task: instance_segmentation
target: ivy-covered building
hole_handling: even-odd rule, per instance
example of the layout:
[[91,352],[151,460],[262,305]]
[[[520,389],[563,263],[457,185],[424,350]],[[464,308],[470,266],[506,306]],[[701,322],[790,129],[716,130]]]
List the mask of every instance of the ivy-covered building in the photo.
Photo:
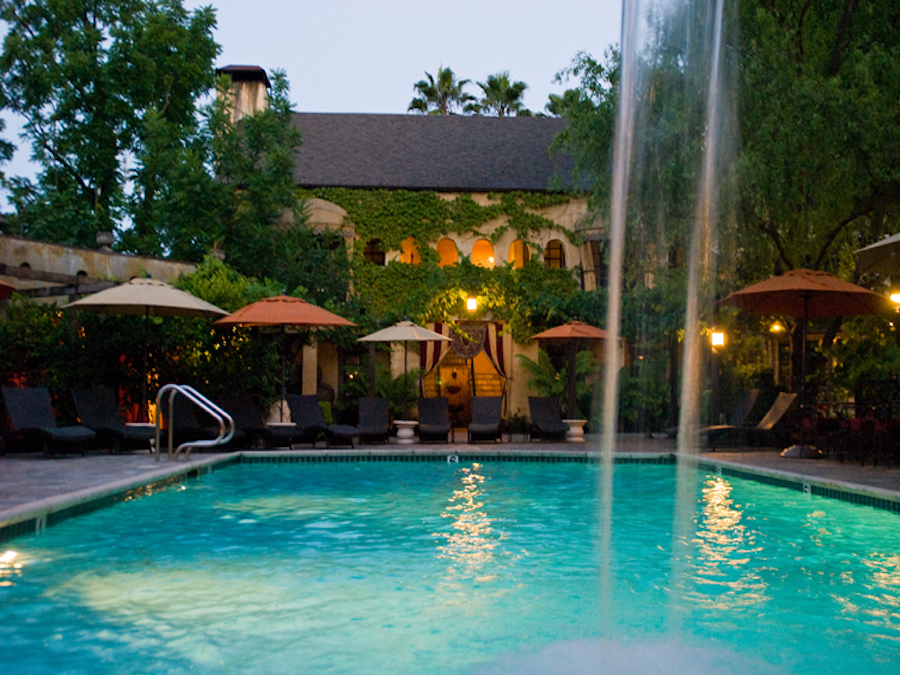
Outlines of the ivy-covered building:
[[[482,269],[521,268],[531,261],[569,272],[572,282],[588,292],[601,285],[602,226],[591,213],[571,158],[555,149],[554,140],[566,121],[543,117],[430,116],[403,114],[349,114],[295,113],[293,121],[304,140],[295,163],[295,182],[305,197],[309,222],[315,229],[340,231],[353,262],[355,292],[366,297],[376,312],[386,314],[413,286],[430,282],[416,275],[416,266],[454,267],[464,260]],[[443,316],[451,302],[438,307],[415,307],[412,317],[453,338],[448,347],[430,345],[417,355],[413,349],[408,367],[424,367],[426,395],[445,395],[463,421],[472,395],[506,395],[506,413],[527,412],[528,378],[515,354],[537,357],[537,344],[509,329],[509,318],[498,308]],[[340,375],[354,355],[340,354],[327,344],[304,352],[303,391],[339,390]],[[231,73],[240,98],[241,80],[256,87],[262,79],[245,68]],[[392,365],[395,372],[403,372],[403,349],[398,344]],[[484,291],[478,302],[497,302]],[[460,337],[452,326],[463,329]]]

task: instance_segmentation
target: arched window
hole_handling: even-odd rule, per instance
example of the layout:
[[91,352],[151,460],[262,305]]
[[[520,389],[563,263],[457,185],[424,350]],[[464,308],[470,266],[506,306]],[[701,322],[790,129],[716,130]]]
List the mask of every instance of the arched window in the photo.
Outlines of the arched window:
[[412,236],[402,241],[401,248],[400,262],[416,265],[420,264],[421,261],[416,240]]
[[486,239],[480,239],[474,243],[471,260],[473,264],[484,268],[493,269],[495,265],[495,261],[493,245]]
[[555,239],[548,242],[544,250],[544,262],[546,267],[557,268],[566,268],[565,250],[561,241]]
[[439,260],[438,265],[441,267],[457,265],[459,257],[457,246],[454,241],[448,238],[443,238],[438,243],[436,247],[437,252],[439,255]]
[[522,268],[530,259],[530,251],[528,246],[523,239],[516,239],[510,245],[508,251],[508,261],[513,264],[513,268]]
[[382,248],[381,241],[378,239],[372,239],[367,242],[363,251],[364,257],[364,261],[367,263],[383,266],[385,265],[385,254]]

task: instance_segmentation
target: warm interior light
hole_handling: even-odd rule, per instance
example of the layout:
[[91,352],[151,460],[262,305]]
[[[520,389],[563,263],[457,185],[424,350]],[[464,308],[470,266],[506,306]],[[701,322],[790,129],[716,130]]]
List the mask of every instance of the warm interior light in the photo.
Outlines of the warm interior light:
[[713,347],[720,347],[724,346],[725,342],[725,333],[721,331],[715,331],[715,330],[711,332],[711,343]]
[[895,304],[896,304],[900,305],[900,292],[897,292],[893,293],[889,296],[891,301]]
[[777,333],[782,331],[783,327],[780,323],[776,322],[775,321],[770,328],[770,332]]
[[468,297],[466,301],[466,309],[471,312],[477,311],[477,297]]

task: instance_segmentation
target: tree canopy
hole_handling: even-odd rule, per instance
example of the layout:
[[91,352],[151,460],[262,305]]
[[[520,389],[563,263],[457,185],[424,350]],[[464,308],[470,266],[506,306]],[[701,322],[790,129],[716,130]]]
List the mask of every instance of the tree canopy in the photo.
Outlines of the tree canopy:
[[[761,265],[763,260],[777,260],[783,269],[806,267],[848,273],[853,269],[852,251],[900,228],[900,171],[896,159],[900,150],[900,34],[893,28],[900,19],[900,6],[869,0],[818,3],[815,8],[795,0],[777,0],[767,3],[741,3],[739,52],[741,56],[740,125],[742,144],[739,181],[742,248],[748,254],[740,274],[751,279],[760,268],[771,274],[773,264]],[[762,237],[762,245],[751,245],[748,237]]]
[[188,13],[178,0],[112,0],[101,3],[84,0],[62,3],[39,0],[3,0],[0,4],[0,16],[9,27],[0,56],[0,76],[8,107],[23,116],[34,159],[42,166],[35,182],[14,178],[11,189],[20,233],[63,243],[93,246],[97,231],[113,231],[129,211],[130,161],[152,142],[148,136],[163,127],[170,137],[181,138],[192,133],[196,125],[195,110],[198,99],[214,82],[212,61],[220,50],[211,36],[215,21],[211,7]]
[[531,112],[525,107],[522,98],[528,86],[525,82],[520,81],[510,82],[509,71],[504,71],[487,77],[486,81],[477,83],[482,91],[482,96],[472,108],[479,114],[495,115],[499,117],[510,116],[530,116]]
[[458,109],[462,111],[468,111],[466,106],[476,99],[465,91],[465,86],[471,82],[467,79],[457,80],[451,68],[439,67],[436,78],[426,71],[426,79],[421,80],[414,84],[414,89],[418,92],[418,96],[412,99],[407,110],[432,115],[447,115],[452,114]]

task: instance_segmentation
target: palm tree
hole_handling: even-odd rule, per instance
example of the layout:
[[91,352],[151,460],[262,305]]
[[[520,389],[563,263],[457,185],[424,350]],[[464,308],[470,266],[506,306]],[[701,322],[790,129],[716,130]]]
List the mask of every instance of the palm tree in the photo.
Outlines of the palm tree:
[[455,105],[467,110],[466,104],[476,99],[463,89],[471,80],[465,79],[457,81],[452,69],[439,67],[436,79],[426,71],[427,80],[421,80],[414,85],[414,89],[418,91],[419,96],[411,101],[408,107],[408,111],[415,111],[431,115],[446,115],[453,114]]
[[494,113],[499,117],[509,116],[514,114],[518,116],[529,116],[533,113],[524,107],[522,99],[524,92],[528,87],[526,83],[520,81],[510,82],[508,70],[489,76],[486,81],[477,83],[483,92],[483,96],[476,106],[471,106],[476,112],[489,114]]

